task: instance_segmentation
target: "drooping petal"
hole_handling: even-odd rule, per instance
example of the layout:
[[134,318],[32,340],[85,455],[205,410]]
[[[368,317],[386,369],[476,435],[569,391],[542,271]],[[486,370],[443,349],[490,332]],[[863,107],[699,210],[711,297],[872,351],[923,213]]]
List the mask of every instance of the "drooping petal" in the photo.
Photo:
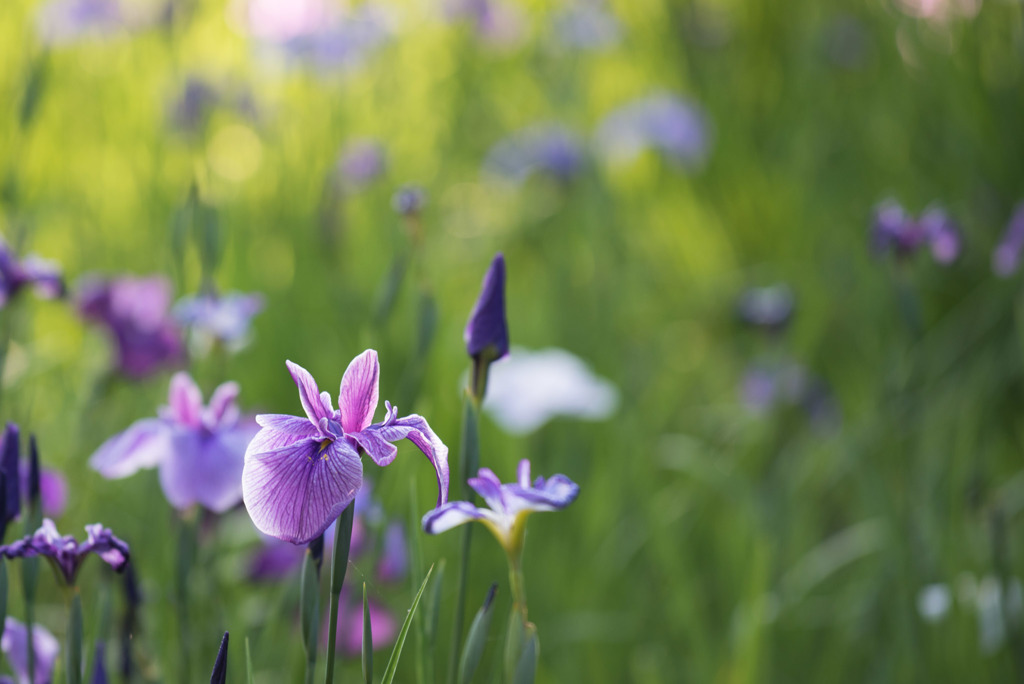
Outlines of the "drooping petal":
[[164,420],[153,418],[136,421],[126,430],[103,443],[90,459],[90,466],[104,477],[110,479],[116,479],[129,476],[141,469],[154,467],[173,454],[171,443],[172,429]]
[[34,679],[29,679],[28,652],[28,630],[26,626],[12,617],[6,617],[3,634],[0,638],[0,649],[6,657],[19,682],[37,684],[51,684],[54,668],[59,652],[59,642],[49,631],[37,624],[33,625],[32,634],[34,662]]
[[346,433],[354,433],[364,430],[371,424],[378,402],[379,363],[377,352],[372,349],[368,349],[352,360],[345,371],[341,384],[339,398],[339,406],[342,416],[341,424]]
[[316,425],[322,417],[330,417],[328,412],[324,410],[317,384],[309,372],[301,366],[286,359],[286,365],[299,390],[300,400],[304,410],[312,423]]
[[173,438],[174,457],[165,460],[160,467],[160,484],[168,501],[177,510],[184,510],[197,503],[216,513],[223,513],[241,502],[242,488],[241,482],[244,463],[245,445],[225,438],[223,434],[195,431],[177,431]]
[[79,564],[84,560],[84,556],[89,553],[94,553],[113,568],[117,572],[121,572],[127,564],[130,558],[129,547],[125,542],[113,535],[112,531],[101,524],[98,523],[84,526],[87,532],[87,540],[78,546],[77,554]]
[[297,544],[305,544],[323,532],[354,498],[362,481],[362,464],[357,452],[344,440],[332,442],[323,447],[315,440],[305,440],[268,452],[255,452],[251,444],[246,454],[242,480],[244,502],[251,518],[258,529],[266,534]]
[[448,449],[431,429],[424,418],[415,414],[391,421],[372,425],[360,432],[349,435],[359,443],[379,465],[386,465],[393,460],[395,452],[385,449],[382,442],[393,442],[408,438],[428,458],[435,470],[439,489],[437,505],[445,504],[448,499],[449,480]]
[[280,414],[262,414],[256,416],[255,420],[262,428],[253,438],[249,448],[254,452],[263,452],[275,450],[295,443],[299,441],[313,439],[319,435],[318,429],[306,419]]
[[457,501],[445,504],[427,512],[422,519],[422,528],[429,534],[439,534],[460,525],[476,520],[482,520],[492,517],[486,509],[480,509],[465,501]]

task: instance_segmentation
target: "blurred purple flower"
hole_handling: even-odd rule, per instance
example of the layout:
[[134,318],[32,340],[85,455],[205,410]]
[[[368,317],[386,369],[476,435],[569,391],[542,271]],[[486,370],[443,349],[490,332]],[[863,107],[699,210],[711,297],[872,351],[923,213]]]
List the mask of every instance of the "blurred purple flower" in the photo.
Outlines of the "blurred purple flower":
[[[68,489],[67,481],[61,473],[55,470],[43,468],[40,472],[40,497],[42,513],[48,517],[54,518],[58,517],[64,512],[67,503]],[[19,474],[21,493],[21,498],[28,499],[29,493],[29,464],[23,460],[19,466]]]
[[329,393],[320,391],[309,372],[288,360],[286,364],[298,388],[306,418],[275,414],[258,415],[256,419],[262,428],[247,448],[242,481],[244,502],[256,527],[266,534],[297,544],[305,544],[321,534],[355,497],[362,483],[361,451],[367,453],[378,466],[388,466],[398,454],[393,442],[408,438],[427,456],[435,470],[439,489],[438,505],[447,501],[449,474],[447,459],[448,449],[432,431],[424,418],[414,414],[399,419],[396,408],[385,402],[387,412],[384,422],[371,424],[378,402],[379,363],[375,350],[367,350],[350,362],[341,382],[338,410],[333,409]]
[[215,343],[223,344],[228,350],[234,352],[240,350],[249,342],[251,319],[265,307],[262,295],[230,292],[223,295],[205,294],[183,297],[174,305],[173,316],[182,325],[191,331],[193,345],[197,352],[205,352]]
[[935,207],[927,210],[919,220],[915,220],[895,200],[887,200],[876,207],[870,235],[873,252],[882,255],[891,251],[897,258],[904,259],[909,258],[925,245],[929,246],[935,261],[940,264],[947,265],[955,261],[959,256],[963,244],[958,227],[943,209]]
[[376,577],[383,582],[398,582],[404,578],[408,569],[408,548],[403,526],[398,523],[392,523],[385,529],[383,544],[383,550],[378,562],[376,570]]
[[94,278],[80,282],[77,295],[77,307],[84,319],[105,326],[117,345],[118,369],[128,377],[141,378],[153,373],[164,367],[180,363],[184,358],[184,349],[179,328],[169,314],[171,299],[171,286],[169,281],[161,276],[142,278],[128,276],[109,280]]
[[539,476],[531,485],[529,460],[523,459],[518,463],[516,483],[502,484],[495,474],[487,468],[480,468],[477,477],[468,479],[469,484],[484,500],[489,508],[479,508],[468,502],[462,501],[447,503],[427,513],[422,520],[423,529],[430,534],[438,534],[471,521],[481,522],[487,527],[511,556],[517,555],[522,543],[525,530],[525,519],[530,513],[560,510],[572,503],[578,496],[579,486],[564,475],[558,474],[546,479]]
[[771,331],[778,331],[784,328],[792,318],[795,308],[795,298],[791,289],[783,283],[771,286],[750,288],[742,294],[737,304],[737,311],[741,321],[751,326]]
[[240,387],[234,382],[223,383],[213,392],[208,405],[204,406],[201,391],[186,372],[178,372],[171,380],[167,406],[160,409],[158,418],[146,418],[135,422],[128,429],[104,442],[90,458],[90,465],[106,478],[117,479],[129,476],[141,469],[159,466],[161,487],[169,503],[179,511],[197,504],[219,514],[235,506],[241,499],[241,479],[245,448],[258,429],[251,418],[243,417],[235,403]]
[[778,408],[789,407],[799,407],[814,424],[826,426],[834,423],[837,417],[836,406],[826,384],[798,363],[788,362],[770,366],[757,364],[749,366],[743,376],[740,388],[741,401],[750,413],[764,415]]
[[570,130],[554,125],[539,125],[524,130],[496,144],[490,151],[485,162],[485,168],[515,182],[522,182],[535,172],[543,172],[563,182],[570,180],[580,171],[583,163],[583,152],[579,139]]
[[28,558],[38,556],[48,558],[69,586],[74,586],[77,574],[88,555],[93,552],[119,573],[123,570],[129,559],[129,549],[127,544],[113,535],[110,529],[98,524],[86,525],[87,541],[78,543],[72,535],[61,536],[52,520],[44,518],[42,525],[34,534],[4,546],[0,546],[0,554],[7,558]]
[[31,286],[37,295],[45,299],[55,299],[65,295],[65,285],[59,268],[55,262],[49,261],[35,255],[29,255],[20,259],[15,254],[12,248],[0,237],[0,309],[10,301],[25,287]]
[[618,21],[602,2],[595,0],[579,0],[562,9],[553,19],[553,27],[556,35],[562,44],[572,48],[590,50],[605,50],[618,43],[621,37],[621,28]]
[[[336,641],[336,649],[349,657],[360,655],[362,648],[363,622],[362,602],[347,585],[343,585],[339,605]],[[398,632],[398,622],[392,613],[383,605],[372,599],[368,599],[371,624],[371,633],[373,649],[378,650],[389,646],[394,643]],[[321,631],[323,644],[328,642],[329,615],[325,615],[324,625]]]
[[[60,649],[58,640],[47,630],[39,624],[33,624],[32,639],[34,662],[32,670],[34,678],[29,677],[30,670],[28,660],[28,642],[29,634],[27,626],[12,617],[6,617],[2,637],[0,637],[0,648],[14,672],[18,684],[51,684],[54,669]],[[0,677],[0,682],[13,680]]]
[[469,23],[480,40],[493,47],[507,49],[515,47],[521,43],[525,35],[525,19],[521,11],[515,4],[498,0],[447,0],[444,4],[444,12],[449,21],[463,21]]
[[380,176],[384,172],[386,165],[386,153],[384,147],[379,142],[369,139],[356,139],[348,142],[342,150],[336,168],[344,187],[353,188],[360,188],[369,184]]
[[709,152],[709,128],[705,113],[696,105],[674,94],[658,93],[633,101],[615,110],[605,117],[597,132],[598,143],[612,159],[631,160],[647,149],[657,150],[671,160],[687,168],[695,168],[703,164]]
[[186,132],[195,133],[203,128],[210,114],[220,99],[219,93],[210,83],[203,79],[193,76],[189,76],[171,106],[169,116],[171,124],[175,129]]
[[1024,201],[1017,205],[999,244],[995,249],[992,256],[992,267],[995,274],[1001,277],[1008,277],[1017,271],[1020,264],[1022,250],[1024,250]]
[[413,185],[409,185],[399,188],[393,195],[391,201],[392,209],[397,213],[403,216],[416,216],[421,212],[426,203],[426,193],[421,187]]
[[118,0],[50,0],[39,7],[37,17],[37,31],[42,42],[51,46],[59,46],[90,39],[104,39],[120,33],[136,31],[156,25],[165,9],[163,2],[122,2]]

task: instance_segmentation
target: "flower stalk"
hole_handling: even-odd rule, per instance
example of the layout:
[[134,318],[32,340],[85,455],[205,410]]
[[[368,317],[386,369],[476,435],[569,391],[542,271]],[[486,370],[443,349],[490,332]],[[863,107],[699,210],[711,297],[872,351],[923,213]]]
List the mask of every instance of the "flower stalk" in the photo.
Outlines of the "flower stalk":
[[341,592],[348,562],[353,525],[354,505],[354,500],[343,511],[337,520],[332,560],[330,591],[330,605],[325,680],[325,684],[333,684],[334,663],[336,649],[338,613]]

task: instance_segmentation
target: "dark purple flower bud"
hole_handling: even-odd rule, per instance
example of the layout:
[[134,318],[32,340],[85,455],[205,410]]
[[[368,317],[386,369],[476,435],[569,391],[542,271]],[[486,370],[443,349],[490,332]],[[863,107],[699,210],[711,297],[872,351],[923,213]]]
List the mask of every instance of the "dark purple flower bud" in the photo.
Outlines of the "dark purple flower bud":
[[226,630],[221,641],[220,645],[211,676],[210,684],[225,684],[227,675],[227,654],[229,638],[229,634]]
[[375,140],[363,139],[357,139],[349,142],[342,151],[337,166],[337,172],[346,187],[360,188],[367,185],[376,179],[384,172],[386,165],[386,155],[383,146]]
[[1017,271],[1020,263],[1022,249],[1024,249],[1024,202],[1020,202],[1016,207],[1001,241],[994,251],[992,257],[992,269],[999,277],[1008,277]]
[[[32,510],[38,510],[40,503],[40,476],[39,459],[35,435],[30,435],[29,450],[30,457],[29,459],[28,476],[27,499]],[[20,488],[20,471],[19,473],[19,490]]]
[[118,356],[118,370],[128,377],[141,378],[168,366],[176,365],[184,359],[184,348],[180,330],[169,314],[171,302],[171,284],[161,275],[147,278],[123,277],[110,280],[94,279],[81,282],[77,298],[77,309],[85,319],[104,326],[116,343]]
[[490,363],[507,355],[509,350],[509,338],[505,310],[505,263],[503,255],[499,253],[494,258],[483,280],[481,291],[468,320],[464,332],[464,339],[469,356],[473,359],[473,375],[471,391],[478,401],[482,400],[486,391],[487,371]]
[[795,308],[795,298],[791,289],[787,285],[779,284],[771,286],[750,289],[742,294],[737,305],[737,311],[741,321],[752,326],[772,331],[777,331],[783,329],[791,319]]
[[20,515],[20,486],[19,469],[20,447],[20,432],[18,426],[13,423],[8,423],[3,435],[2,442],[0,446],[0,469],[4,477],[4,493],[3,518],[0,531],[5,530],[7,525]]
[[97,640],[95,647],[94,660],[93,668],[91,678],[91,684],[108,684],[109,680],[106,669],[105,660],[105,643],[101,640]]
[[423,189],[417,186],[410,185],[399,188],[393,195],[391,201],[391,205],[394,211],[403,216],[416,216],[421,212],[426,202],[426,195]]
[[129,559],[129,549],[127,544],[113,535],[111,531],[100,524],[86,525],[87,540],[79,544],[72,535],[60,535],[52,521],[48,518],[43,520],[42,527],[33,534],[8,545],[0,546],[0,554],[8,558],[27,558],[39,556],[47,558],[63,578],[68,586],[74,586],[77,574],[89,553],[94,553],[118,572],[123,570]]
[[946,212],[940,208],[931,208],[921,216],[919,223],[924,232],[934,259],[938,264],[947,265],[953,263],[959,256],[962,245],[962,241],[960,232],[956,225]]

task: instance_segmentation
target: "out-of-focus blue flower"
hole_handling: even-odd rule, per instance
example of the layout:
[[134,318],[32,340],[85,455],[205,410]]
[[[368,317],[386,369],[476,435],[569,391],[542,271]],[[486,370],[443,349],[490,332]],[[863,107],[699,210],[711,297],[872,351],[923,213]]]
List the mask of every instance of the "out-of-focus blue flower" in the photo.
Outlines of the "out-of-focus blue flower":
[[51,0],[39,7],[37,18],[37,31],[43,43],[54,46],[65,45],[84,40],[107,38],[119,33],[140,30],[154,25],[160,17],[162,3],[123,3],[119,0]]
[[347,142],[340,154],[336,169],[344,188],[360,188],[369,184],[381,176],[386,167],[386,153],[382,144],[375,140],[369,139],[355,139]]
[[133,423],[128,429],[104,442],[90,459],[90,465],[104,477],[114,479],[130,476],[142,468],[159,467],[161,486],[169,503],[180,511],[197,504],[219,514],[238,504],[241,499],[241,479],[245,449],[258,427],[251,418],[242,416],[236,404],[239,387],[235,382],[224,383],[213,392],[208,405],[204,406],[201,391],[186,372],[178,372],[171,380],[167,407],[160,408],[160,418],[146,418]]
[[129,559],[129,548],[127,544],[113,535],[110,529],[98,524],[86,525],[87,541],[79,543],[70,535],[61,536],[52,520],[45,518],[40,528],[33,534],[8,545],[0,546],[0,554],[7,558],[26,558],[41,556],[48,559],[63,578],[68,586],[74,586],[77,574],[88,555],[93,552],[119,573],[123,570]]
[[426,193],[420,186],[408,185],[400,188],[393,194],[391,201],[392,208],[397,213],[403,216],[416,216],[421,212],[426,203]]
[[207,351],[216,343],[222,344],[230,351],[234,352],[243,348],[249,341],[252,318],[265,307],[262,295],[255,293],[230,292],[222,295],[204,294],[183,297],[174,305],[173,314],[175,319],[190,330],[193,351],[201,354]]
[[217,90],[210,82],[198,77],[190,76],[185,80],[184,84],[171,105],[169,115],[171,125],[177,130],[191,133],[195,133],[203,129],[210,114],[221,98]]
[[53,262],[31,254],[19,259],[9,245],[0,238],[0,309],[4,306],[24,288],[31,286],[37,295],[45,299],[54,299],[65,295],[65,286],[59,267]]
[[334,409],[328,392],[321,393],[309,372],[288,360],[286,364],[297,386],[305,417],[271,414],[257,416],[256,420],[262,428],[248,446],[242,478],[243,498],[253,523],[263,533],[297,544],[305,544],[320,535],[354,499],[362,484],[362,463],[359,453],[366,452],[378,466],[388,466],[398,454],[393,442],[405,439],[412,441],[428,458],[435,470],[439,489],[438,505],[447,501],[449,478],[448,449],[433,432],[424,418],[415,414],[399,418],[396,409],[387,401],[385,421],[371,425],[378,402],[379,363],[375,350],[366,350],[350,363],[342,379],[339,397],[339,409]]
[[870,236],[871,245],[874,252],[881,255],[891,252],[898,258],[903,259],[909,258],[925,245],[929,246],[935,261],[940,264],[947,265],[955,261],[959,256],[962,246],[962,241],[959,229],[943,209],[936,207],[930,208],[917,220],[907,213],[901,205],[893,200],[886,200],[875,208]]
[[577,136],[567,129],[556,125],[539,125],[524,130],[496,144],[489,152],[484,166],[488,170],[516,182],[522,182],[535,172],[543,172],[561,181],[567,181],[574,177],[582,167],[583,159],[582,146]]
[[618,391],[613,383],[595,374],[584,361],[566,350],[554,348],[531,351],[515,347],[506,359],[491,367],[487,396],[482,406],[505,431],[515,434],[528,434],[538,429],[553,418],[561,416],[594,421],[604,420],[613,414],[618,405]]
[[495,474],[487,468],[480,468],[477,477],[468,479],[469,484],[484,500],[489,508],[480,508],[466,501],[450,502],[427,513],[422,520],[423,529],[430,534],[438,534],[471,521],[481,522],[489,529],[511,558],[517,558],[522,546],[526,517],[533,512],[553,511],[563,509],[577,498],[580,487],[564,475],[558,474],[546,479],[539,476],[531,485],[529,460],[523,459],[518,465],[516,483],[502,484]]
[[1001,277],[1008,277],[1017,271],[1020,265],[1021,255],[1024,248],[1024,201],[1017,205],[1000,242],[992,253],[992,267],[995,274]]
[[773,365],[754,364],[748,367],[743,376],[740,387],[741,400],[747,410],[756,415],[764,415],[780,407],[799,407],[813,424],[826,427],[834,424],[838,416],[833,397],[824,381],[810,373],[803,365],[792,362]]
[[184,348],[180,329],[170,315],[171,295],[171,283],[163,276],[140,278],[127,276],[114,279],[85,279],[80,283],[76,299],[79,312],[87,320],[104,326],[113,338],[117,348],[117,366],[121,373],[131,378],[142,378],[166,367],[175,365],[184,360]]
[[613,159],[629,161],[648,149],[657,150],[667,158],[687,168],[695,168],[703,164],[710,150],[710,135],[708,122],[704,113],[696,104],[673,94],[659,93],[630,102],[607,115],[597,130],[598,145]]
[[[60,649],[58,640],[47,630],[37,623],[32,626],[32,641],[34,661],[32,670],[34,678],[29,677],[30,668],[27,657],[29,632],[26,625],[11,617],[6,617],[2,637],[0,637],[0,648],[11,667],[19,684],[51,684],[55,665]],[[13,681],[6,678],[0,678],[0,682],[5,681]]]
[[553,28],[560,43],[572,48],[588,50],[600,50],[607,49],[618,43],[621,37],[621,28],[615,16],[599,0],[578,0],[557,13],[553,20]]
[[783,283],[771,286],[750,288],[741,295],[737,304],[737,312],[741,321],[749,325],[771,331],[777,331],[782,329],[788,324],[792,317],[795,309],[795,298],[791,289]]
[[521,10],[515,4],[499,0],[447,0],[444,4],[444,12],[449,21],[462,21],[470,24],[477,36],[482,42],[495,48],[504,49],[514,48],[522,42],[525,36],[526,23]]

